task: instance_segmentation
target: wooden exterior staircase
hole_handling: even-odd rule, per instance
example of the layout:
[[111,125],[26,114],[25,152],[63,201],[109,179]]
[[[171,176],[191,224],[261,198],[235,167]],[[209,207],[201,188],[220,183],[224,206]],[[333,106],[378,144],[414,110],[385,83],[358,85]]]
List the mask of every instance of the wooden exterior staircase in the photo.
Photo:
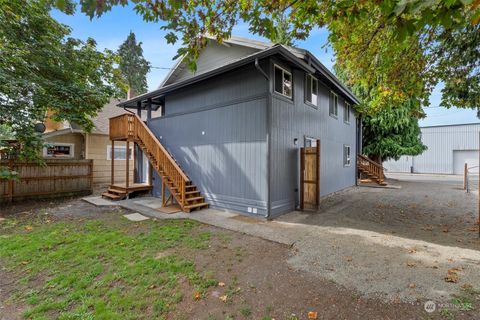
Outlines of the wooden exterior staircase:
[[[181,209],[186,212],[208,208],[209,204],[205,202],[205,200],[198,189],[192,182],[169,152],[165,148],[153,133],[139,117],[132,113],[128,113],[110,119],[110,139],[113,141],[121,141],[134,142],[140,147],[144,154],[148,159],[152,168],[158,173],[162,180],[162,205],[165,207],[170,199],[173,204],[173,199],[177,202]],[[121,191],[112,184],[108,193],[113,194],[109,191]],[[170,193],[170,197],[166,200],[165,193],[166,188]],[[102,195],[117,201],[114,197],[109,196],[106,193]],[[129,188],[127,177],[127,189]],[[134,183],[131,187],[135,187]]]
[[358,153],[357,158],[358,168],[359,172],[363,174],[371,180],[376,183],[383,186],[387,185],[385,181],[384,169],[382,165],[374,161],[363,155],[359,154]]

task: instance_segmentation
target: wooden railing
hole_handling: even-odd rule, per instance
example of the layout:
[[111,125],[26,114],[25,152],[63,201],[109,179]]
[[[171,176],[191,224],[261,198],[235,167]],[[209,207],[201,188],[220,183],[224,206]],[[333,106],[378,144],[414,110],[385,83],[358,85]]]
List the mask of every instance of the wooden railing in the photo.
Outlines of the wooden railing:
[[136,115],[130,113],[115,117],[110,119],[110,138],[118,137],[117,139],[124,139],[138,143],[145,150],[151,164],[156,171],[163,177],[167,177],[171,183],[167,186],[174,197],[182,208],[186,205],[186,187],[190,182],[190,180],[173,158],[142,120]]
[[376,162],[363,155],[359,154],[358,153],[357,158],[359,168],[363,169],[373,176],[374,176],[378,177],[376,178],[378,182],[383,182],[385,179],[384,170],[383,166]]

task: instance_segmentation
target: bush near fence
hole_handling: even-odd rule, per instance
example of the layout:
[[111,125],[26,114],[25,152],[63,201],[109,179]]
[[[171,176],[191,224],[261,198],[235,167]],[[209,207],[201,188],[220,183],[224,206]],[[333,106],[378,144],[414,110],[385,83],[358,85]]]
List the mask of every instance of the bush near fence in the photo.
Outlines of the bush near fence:
[[76,195],[84,195],[92,193],[93,177],[93,160],[88,160],[47,159],[44,165],[30,162],[20,162],[17,160],[0,160],[0,167],[7,167],[18,173],[17,179],[13,180],[0,180],[0,202],[9,202],[28,198],[51,197],[58,197]]

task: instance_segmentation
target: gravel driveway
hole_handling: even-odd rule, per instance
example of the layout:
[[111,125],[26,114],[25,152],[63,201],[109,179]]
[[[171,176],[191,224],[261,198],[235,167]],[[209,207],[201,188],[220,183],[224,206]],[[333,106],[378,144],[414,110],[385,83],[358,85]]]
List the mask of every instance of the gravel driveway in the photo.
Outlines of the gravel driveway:
[[323,200],[318,212],[294,212],[281,217],[276,223],[295,227],[299,236],[294,246],[295,252],[288,261],[293,268],[303,270],[331,280],[338,284],[358,291],[368,296],[374,296],[389,301],[447,301],[460,292],[462,287],[480,288],[480,242],[476,223],[477,197],[473,194],[466,194],[461,188],[461,180],[454,177],[422,176],[399,176],[389,182],[402,188],[398,189],[388,189],[357,187],[338,193]]

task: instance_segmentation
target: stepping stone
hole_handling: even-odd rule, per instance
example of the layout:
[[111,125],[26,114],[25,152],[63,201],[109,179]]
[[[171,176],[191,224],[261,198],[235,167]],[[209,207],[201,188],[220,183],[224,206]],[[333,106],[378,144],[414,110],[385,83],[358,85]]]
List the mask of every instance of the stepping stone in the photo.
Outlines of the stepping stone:
[[134,213],[132,214],[128,214],[124,215],[124,217],[131,221],[137,222],[147,220],[151,218],[144,216],[139,213]]

